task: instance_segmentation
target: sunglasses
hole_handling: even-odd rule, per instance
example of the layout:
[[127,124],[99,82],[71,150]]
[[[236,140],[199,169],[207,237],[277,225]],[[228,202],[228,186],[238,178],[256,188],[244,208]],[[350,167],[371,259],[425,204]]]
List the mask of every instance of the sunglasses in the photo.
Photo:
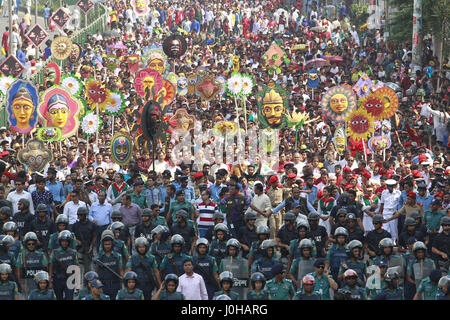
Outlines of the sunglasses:
[[322,265],[315,268],[321,269],[324,269],[325,267],[326,266]]

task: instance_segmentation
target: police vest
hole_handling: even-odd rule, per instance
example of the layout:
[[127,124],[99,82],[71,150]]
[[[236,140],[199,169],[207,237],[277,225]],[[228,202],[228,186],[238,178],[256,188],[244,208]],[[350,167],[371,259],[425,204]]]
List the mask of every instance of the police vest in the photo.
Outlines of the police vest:
[[[307,199],[302,197],[299,198],[300,208],[300,213],[307,216],[309,213],[309,211],[307,205]],[[286,212],[290,211],[293,207],[294,203],[294,201],[293,197],[290,197],[286,199],[285,204],[285,208]]]
[[122,255],[123,258],[125,258],[124,254],[125,244],[122,240],[118,239],[115,239],[114,242],[113,246],[113,250],[117,253]]
[[0,284],[0,300],[12,300],[14,299],[15,287],[16,287],[14,282],[10,281],[7,281],[9,282],[5,285]]
[[301,258],[300,257],[297,261],[298,266],[297,275],[297,280],[302,281],[303,277],[307,274],[314,272],[314,265],[315,259],[313,258],[308,259],[308,260]]
[[219,265],[222,260],[226,255],[227,250],[226,243],[225,241],[214,240],[211,244],[210,249],[210,254],[216,259],[216,263]]
[[212,284],[216,282],[214,281],[213,283],[213,258],[207,255],[202,257],[199,256],[193,257],[194,265],[194,271],[202,276],[205,282],[205,283]]
[[358,260],[356,263],[353,263],[349,258],[346,262],[347,265],[349,269],[352,269],[357,273],[359,278],[363,281],[364,281],[364,274],[365,276],[364,269],[364,263]]
[[154,242],[152,245],[152,247],[151,254],[154,255],[157,261],[158,265],[160,265],[165,256],[171,251],[171,244],[168,242],[162,243],[158,243]]
[[37,289],[33,289],[30,293],[29,301],[30,300],[54,300],[54,292],[52,289],[48,289],[44,291],[44,293]]
[[256,261],[256,271],[263,273],[267,281],[268,280],[273,278],[273,276],[271,270],[273,266],[278,262],[272,258],[269,260],[268,260],[264,258],[261,258]]
[[0,263],[6,263],[10,265],[11,266],[13,266],[13,260],[12,253],[8,252],[5,254],[0,254]]
[[252,242],[250,251],[254,252],[252,253],[254,260],[255,261],[262,257],[263,257],[263,251],[264,250],[260,249],[261,242],[259,240],[257,241]]
[[386,300],[403,300],[403,288],[401,287],[399,287],[393,292],[387,288],[383,290],[384,295],[385,293]]
[[269,299],[268,292],[264,290],[260,292],[259,296],[254,290],[253,290],[249,292],[247,296],[247,300],[267,300]]
[[35,220],[32,224],[32,228],[33,230],[36,234],[41,244],[41,247],[46,250],[50,239],[50,235],[51,221],[47,220],[43,223],[40,221]]
[[142,292],[141,290],[136,288],[131,293],[126,289],[120,290],[118,294],[118,299],[116,300],[141,300]]
[[182,293],[178,292],[177,291],[172,294],[170,294],[165,290],[162,292],[161,293],[159,297],[159,300],[184,300],[183,297]]
[[12,244],[11,244],[9,248],[9,252],[13,253],[14,257],[17,259],[21,246],[21,242],[18,240],[17,240]]
[[67,268],[70,266],[75,264],[75,261],[76,251],[70,248],[68,248],[64,251],[59,249],[52,251],[54,252],[54,256],[55,258],[54,263],[56,267],[54,270],[55,277],[60,279],[64,279],[68,277],[67,272]]
[[131,268],[137,275],[137,281],[139,286],[149,286],[149,284],[153,282],[149,274],[153,272],[152,264],[153,260],[152,258],[146,255],[142,257],[138,254],[133,254],[131,257]]
[[184,260],[188,257],[186,254],[174,255],[172,263],[169,259],[167,259],[167,263],[166,265],[167,267],[165,271],[165,275],[172,273],[177,274],[175,275],[180,276],[184,273],[183,264]]
[[[50,241],[49,241],[52,245],[52,249],[55,250],[61,248],[58,237],[59,233],[57,232],[55,233],[53,233],[50,237]],[[73,248],[73,240],[70,240],[69,243],[68,248]],[[75,236],[73,232],[72,233],[72,239],[75,239]]]
[[[119,268],[122,266],[118,263],[120,262],[120,258],[118,254],[115,251],[111,252],[109,256],[108,256],[104,253],[100,256],[98,260],[100,260],[103,264],[107,266],[111,269],[118,274],[119,274]],[[107,281],[115,281],[119,282],[121,280],[116,276],[104,266],[99,263],[98,262],[98,267],[99,273],[98,271],[99,279],[102,281],[106,280]]]
[[330,250],[331,250],[331,256],[330,260],[331,270],[334,272],[338,272],[341,264],[341,262],[343,262],[347,259],[347,255],[346,251],[345,246],[343,248],[339,249],[337,245],[333,243],[333,245]]
[[44,253],[43,252],[38,250],[33,252],[25,251],[22,254],[22,276],[25,278],[34,278],[34,275],[39,271],[44,270],[44,266],[42,263],[44,255]]

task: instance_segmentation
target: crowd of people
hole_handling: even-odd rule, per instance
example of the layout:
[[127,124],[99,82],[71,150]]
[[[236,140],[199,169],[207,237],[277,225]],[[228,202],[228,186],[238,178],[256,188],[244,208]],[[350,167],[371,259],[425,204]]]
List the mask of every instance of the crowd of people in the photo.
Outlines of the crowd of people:
[[[63,74],[74,74],[83,79],[92,75],[110,90],[119,90],[126,99],[126,111],[116,118],[105,114],[98,136],[83,137],[80,131],[62,142],[47,142],[54,159],[43,172],[32,174],[16,157],[24,145],[24,136],[8,127],[0,128],[1,165],[0,196],[1,235],[0,240],[0,299],[61,300],[238,300],[450,300],[450,148],[448,102],[450,71],[447,58],[439,62],[428,41],[423,44],[423,69],[411,74],[412,43],[394,44],[383,38],[383,29],[358,28],[351,23],[352,12],[339,2],[336,16],[328,16],[328,11],[315,1],[152,1],[146,17],[137,16],[128,0],[105,2],[110,16],[110,28],[119,36],[104,35],[101,30],[88,37],[82,48],[82,59],[61,68]],[[240,128],[259,128],[256,87],[274,82],[288,91],[289,111],[306,112],[312,121],[295,130],[287,127],[278,131],[279,157],[272,163],[263,163],[259,157],[251,158],[247,143],[233,145],[231,161],[212,161],[181,157],[173,151],[183,138],[171,136],[166,147],[155,151],[138,142],[136,125],[146,101],[137,93],[132,72],[126,59],[151,43],[160,43],[173,32],[185,35],[188,48],[182,60],[169,58],[170,69],[176,74],[191,74],[202,65],[211,74],[229,77],[233,70],[233,55],[240,58],[239,72],[253,75],[256,86],[248,97],[247,114],[237,114],[235,101],[225,94],[207,104],[194,94],[177,95],[169,111],[184,108],[199,121],[203,130],[211,129],[219,119],[238,123]],[[340,155],[332,140],[337,124],[323,114],[320,101],[326,91],[336,85],[355,85],[363,71],[372,79],[397,85],[400,104],[395,116],[383,121],[382,129],[392,142],[390,148],[375,153],[352,144]],[[119,165],[113,161],[110,149],[113,134],[125,128],[135,139],[133,157],[128,165]],[[268,73],[261,58],[274,41],[287,53],[290,61],[281,65],[279,73]],[[310,61],[327,55],[342,58],[317,67],[319,86],[313,90],[307,85]],[[111,70],[105,67],[106,57],[112,54],[117,57],[117,66]],[[81,287],[76,286],[72,276],[78,269],[71,266],[78,266],[83,280]],[[128,49],[110,49],[113,44],[124,44]]]

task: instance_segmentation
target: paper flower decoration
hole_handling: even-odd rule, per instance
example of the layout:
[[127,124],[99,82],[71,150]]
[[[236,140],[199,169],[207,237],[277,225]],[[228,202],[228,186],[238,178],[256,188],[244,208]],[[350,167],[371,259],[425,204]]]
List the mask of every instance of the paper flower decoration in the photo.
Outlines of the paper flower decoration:
[[64,75],[62,78],[60,86],[64,88],[73,96],[78,96],[81,92],[83,88],[83,84],[82,83],[78,78],[73,75],[68,74],[70,75]]
[[0,93],[5,96],[6,96],[8,90],[11,85],[15,80],[13,77],[9,76],[7,77],[1,77],[0,80]]
[[368,146],[371,151],[375,153],[382,150],[390,148],[391,144],[392,144],[391,140],[389,136],[384,134],[380,136],[374,136],[370,138],[368,142]]
[[100,81],[97,81],[92,78],[89,78],[86,84],[86,93],[88,100],[89,103],[94,104],[98,104],[100,109],[104,110],[106,106],[105,103],[107,99],[109,94],[108,90],[104,87]]
[[102,121],[100,117],[92,112],[88,112],[83,118],[81,124],[83,133],[86,135],[91,135],[96,133],[99,129],[101,125]]
[[212,134],[215,136],[224,137],[233,137],[237,134],[238,130],[238,125],[236,122],[228,121],[218,121],[214,126],[212,130]]
[[125,100],[121,92],[119,91],[115,91],[111,92],[108,99],[107,98],[105,113],[112,116],[117,116],[123,112],[125,108]]
[[218,94],[221,95],[223,95],[225,93],[226,85],[226,78],[221,75],[218,75],[215,79],[217,83],[219,83],[221,87],[221,88]]
[[243,74],[241,78],[242,81],[241,96],[245,96],[245,97],[251,94],[254,85],[253,78],[248,74]]
[[227,80],[227,85],[226,85],[228,93],[230,96],[234,97],[238,96],[241,92],[243,85],[242,80],[242,76],[238,73],[232,73],[231,77]]
[[388,87],[383,87],[381,88],[376,90],[373,94],[373,96],[380,98],[382,102],[383,100],[384,106],[384,110],[382,116],[383,119],[387,119],[394,115],[398,108],[399,104],[398,96],[397,95],[394,90]]
[[356,141],[363,139],[363,140],[367,140],[369,136],[371,136],[375,130],[374,120],[370,113],[368,113],[365,109],[362,108],[354,110],[345,120],[348,122],[347,131],[348,136],[350,136]]
[[321,101],[321,105],[324,113],[328,118],[338,122],[343,121],[348,115],[352,113],[356,106],[356,97],[352,89],[344,86],[336,86],[329,89],[324,95]]
[[293,111],[290,115],[288,111],[286,114],[287,122],[288,127],[293,127],[298,130],[299,129],[304,125],[314,121],[319,118],[320,117],[318,117],[314,119],[309,119],[309,114],[306,112],[299,112]]
[[60,128],[54,127],[42,127],[44,128],[39,128],[37,131],[37,138],[42,141],[46,142],[57,141],[62,140],[62,133]]

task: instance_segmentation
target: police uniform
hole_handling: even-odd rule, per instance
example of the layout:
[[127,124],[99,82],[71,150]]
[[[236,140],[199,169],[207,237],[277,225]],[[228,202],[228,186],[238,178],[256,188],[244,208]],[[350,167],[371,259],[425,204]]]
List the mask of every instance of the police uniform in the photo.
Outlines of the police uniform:
[[222,259],[226,256],[227,252],[226,240],[222,241],[220,241],[217,239],[212,241],[209,247],[209,249],[208,254],[212,256],[216,259],[216,263],[220,266]]
[[307,295],[304,290],[304,289],[298,291],[297,292],[293,298],[292,300],[321,300],[321,297],[319,293],[314,291],[310,294],[312,295]]
[[326,241],[328,237],[327,231],[325,227],[320,225],[317,226],[317,227],[313,229],[311,228],[307,235],[307,239],[308,238],[315,244],[313,248],[317,250],[315,256],[313,253],[313,257],[314,256],[320,257],[318,258],[324,257],[324,250]]
[[382,276],[380,280],[380,284],[379,288],[368,289],[370,288],[366,286],[364,290],[365,290],[365,294],[367,298],[367,299],[371,300],[372,299],[382,292],[382,290],[386,288],[387,286],[387,284],[383,277]]
[[[235,279],[244,280],[249,278],[248,271],[248,260],[243,258],[239,256],[234,257],[226,256],[221,262],[219,266],[219,274],[225,271],[230,271]],[[239,294],[240,299],[245,299],[246,296],[249,289],[245,286],[239,286],[234,285],[231,290]]]
[[173,293],[172,294],[167,291],[168,290],[164,290],[160,292],[159,296],[159,300],[185,300],[185,296],[180,292],[176,291]]
[[52,234],[57,231],[56,230],[56,226],[54,222],[47,218],[46,218],[44,222],[43,222],[39,219],[37,218],[32,221],[31,226],[31,231],[35,232],[37,236],[40,243],[39,247],[36,247],[36,249],[41,249],[45,252],[47,252],[51,234]]
[[[137,274],[137,283],[136,288],[142,290],[146,300],[151,300],[151,295],[154,288],[158,284],[153,281],[157,281],[153,269],[159,268],[155,257],[148,252],[143,256],[137,253],[133,254],[130,258],[126,265],[126,269],[130,269]],[[152,273],[152,276],[149,275],[149,272]]]
[[419,285],[422,279],[429,277],[430,273],[436,268],[434,261],[430,259],[425,257],[423,261],[421,263],[418,259],[414,259],[410,261],[407,267],[407,274],[410,275],[411,279],[415,281],[416,283],[416,290]]
[[184,253],[188,253],[191,248],[192,243],[192,239],[195,237],[196,233],[193,222],[189,225],[188,222],[193,220],[188,220],[184,226],[182,226],[178,223],[174,223],[171,228],[171,232],[174,236],[174,234],[178,234],[182,236],[185,241],[184,246],[183,244],[182,250]]
[[[283,190],[282,188],[278,188],[274,189],[275,188],[271,187],[266,191],[266,193],[270,200],[272,208],[272,210],[278,206],[283,200]],[[282,224],[283,219],[283,215],[281,211],[276,214],[272,214],[269,218],[270,228],[271,235],[270,233],[271,238],[274,238],[275,235],[280,228]]]
[[[249,248],[253,242],[258,240],[258,236],[256,233],[256,226],[253,226],[253,229],[249,229],[248,225],[244,225],[239,229],[237,238],[240,243],[243,244],[247,245]],[[242,249],[242,257],[244,258],[248,258],[249,251],[247,252]]]
[[162,243],[159,241],[154,241],[156,242],[152,242],[150,248],[149,252],[154,256],[159,267],[165,255],[169,253],[171,250],[171,245],[169,241],[166,241]]
[[347,257],[347,253],[346,251],[345,244],[343,247],[339,247],[338,244],[333,244],[330,248],[326,256],[326,260],[330,262],[330,268],[331,274],[334,280],[338,282],[337,278],[341,264],[341,263],[346,261]]
[[56,300],[56,296],[53,290],[51,289],[47,289],[43,292],[42,292],[38,289],[33,289],[30,293],[28,299],[29,300]]
[[404,300],[404,296],[403,293],[404,289],[402,287],[398,287],[393,290],[393,292],[389,287],[385,287],[387,288],[382,289],[381,293],[374,297],[374,300]]
[[83,300],[83,298],[90,294],[91,294],[91,292],[89,288],[85,288],[80,290],[76,299],[77,300]]
[[[276,234],[276,237],[279,238],[282,244],[288,245],[290,244],[292,240],[296,239],[298,237],[298,233],[295,227],[295,225],[292,226],[292,230],[290,230],[285,226],[287,225],[283,225],[278,231]],[[287,257],[289,253],[285,248],[281,248],[281,257],[285,258],[286,257]]]
[[187,259],[191,259],[192,261],[192,257],[182,252],[178,254],[174,253],[173,254],[173,262],[170,261],[167,255],[165,255],[159,267],[162,272],[162,270],[164,271],[163,276],[165,276],[168,274],[173,273],[177,275],[178,277],[184,274],[183,262]]
[[53,272],[53,285],[56,296],[58,300],[73,300],[74,289],[68,289],[66,283],[68,276],[67,272],[67,268],[72,265],[78,265],[77,252],[71,248],[67,248],[64,251],[60,246],[60,248],[53,250],[50,259],[50,264],[53,264],[54,267]]
[[323,300],[331,300],[331,299],[329,291],[331,287],[328,278],[323,273],[320,279],[315,271],[310,274],[314,277],[315,280],[314,285],[314,291],[317,292],[320,296],[322,301]]
[[15,240],[14,243],[11,244],[9,248],[9,252],[11,252],[14,256],[16,260],[17,260],[19,253],[23,248],[22,243],[20,240]]
[[231,299],[232,300],[241,300],[238,293],[231,291],[230,290],[227,294],[225,291],[221,290],[214,293],[214,298],[215,298],[221,295],[228,295]]
[[[58,238],[59,233],[58,231],[50,235],[50,237],[48,245],[48,249],[55,250],[55,249],[59,249],[61,247]],[[72,231],[72,242],[69,242],[69,248],[75,249],[77,246],[76,238],[74,233]]]
[[264,275],[267,281],[273,278],[273,276],[271,270],[273,266],[279,263],[280,263],[278,259],[274,257],[269,258],[267,257],[261,257],[252,263],[251,269],[252,273],[256,272],[260,272],[264,274]]
[[137,288],[133,289],[133,291],[131,292],[126,288],[124,289],[122,289],[117,293],[116,300],[144,300],[144,295],[143,291]]
[[436,300],[437,290],[438,289],[437,284],[433,284],[431,281],[429,277],[422,279],[418,287],[417,292],[417,293],[422,294],[423,294],[423,300]]
[[265,290],[261,290],[259,294],[254,290],[252,290],[248,292],[247,296],[247,300],[269,300],[269,295],[267,291]]
[[[301,250],[299,247],[299,242],[303,239],[295,239],[290,241],[290,245],[289,254],[293,256],[293,260],[294,259],[301,257]],[[317,256],[317,249],[314,240],[311,240],[313,247],[311,251],[311,256],[313,257]]]
[[434,197],[431,195],[429,195],[425,197],[423,197],[419,194],[417,194],[416,199],[416,203],[419,204],[420,204],[423,209],[423,211],[427,211],[430,210],[431,202],[433,201]]
[[0,282],[0,300],[14,300],[15,296],[19,296],[18,288],[17,284],[15,282],[11,281],[7,281],[4,283]]
[[291,300],[291,295],[294,296],[295,292],[293,284],[291,280],[289,279],[283,279],[279,284],[275,278],[274,278],[266,282],[265,289],[267,291],[269,296],[269,300]]
[[[103,293],[101,293],[99,299],[100,300],[111,300],[109,296]],[[91,295],[93,294],[90,294],[88,295],[81,300],[94,300],[93,296]]]
[[[111,298],[112,301],[116,296],[121,287],[121,280],[109,270],[97,262],[96,271],[99,277],[97,278],[103,283],[103,292]],[[123,260],[121,254],[115,251],[111,251],[108,256],[102,249],[95,259],[100,261],[118,274],[120,273],[119,268],[123,266]]]
[[366,264],[361,260],[357,260],[356,262],[352,262],[350,258],[345,261],[345,267],[341,264],[339,271],[339,275],[343,275],[346,270],[349,269],[353,269],[358,275],[358,277],[362,283],[366,283],[365,279],[366,271]]
[[214,297],[214,292],[217,288],[217,283],[213,276],[213,272],[218,272],[218,267],[215,258],[209,255],[199,255],[193,257],[194,272],[201,275],[204,280],[206,289],[207,290],[209,301]]
[[262,241],[258,240],[257,241],[253,241],[250,247],[250,251],[248,257],[253,257],[253,261],[255,261],[262,257],[263,255],[263,250],[259,248],[262,243]]
[[38,289],[35,281],[34,277],[36,273],[43,270],[47,268],[48,262],[45,254],[40,250],[36,250],[32,252],[24,248],[20,253],[18,259],[15,264],[16,268],[21,268],[21,276],[25,285],[24,287],[25,291],[25,295],[29,294],[32,289]]
[[338,290],[338,292],[349,291],[353,300],[366,300],[364,289],[356,285],[353,290],[347,285],[344,286],[344,287]]

